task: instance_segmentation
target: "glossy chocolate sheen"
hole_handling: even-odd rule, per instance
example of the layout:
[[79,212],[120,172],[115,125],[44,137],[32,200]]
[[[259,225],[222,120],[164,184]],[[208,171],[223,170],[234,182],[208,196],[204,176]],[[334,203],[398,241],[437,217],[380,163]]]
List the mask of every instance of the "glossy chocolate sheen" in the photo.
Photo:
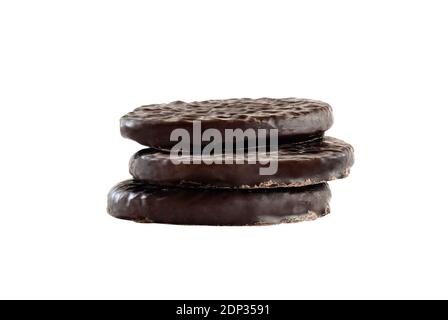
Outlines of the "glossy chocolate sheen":
[[313,220],[329,213],[329,203],[332,194],[327,184],[322,184],[301,188],[294,188],[273,190],[236,190],[230,189],[222,190],[214,189],[210,190],[202,189],[163,188],[146,184],[140,181],[128,180],[117,185],[108,193],[108,213],[117,218],[147,223],[163,223],[189,225],[218,225],[238,226],[251,225],[265,225]]
[[352,146],[340,140],[326,136],[323,140],[281,145],[277,153],[278,169],[274,175],[260,175],[260,168],[268,166],[259,163],[251,164],[247,163],[248,154],[242,155],[246,161],[242,164],[234,163],[230,164],[206,164],[202,162],[198,164],[174,164],[171,160],[169,153],[151,149],[144,149],[135,154],[130,161],[130,173],[136,179],[143,180],[150,183],[167,186],[202,187],[229,188],[263,188],[296,187],[319,183],[346,177],[349,173],[350,169],[354,162],[354,152]]
[[302,140],[307,140],[308,136],[316,136],[321,135],[333,125],[332,109],[329,104],[319,101],[304,99],[289,98],[281,99],[264,98],[256,99],[242,98],[244,99],[211,100],[189,103],[178,101],[165,104],[154,104],[140,107],[122,117],[120,121],[121,132],[122,136],[136,141],[145,146],[168,149],[177,143],[170,140],[171,132],[176,129],[186,129],[192,137],[192,122],[196,120],[201,121],[201,132],[210,128],[217,129],[224,136],[224,129],[278,129],[279,141]]

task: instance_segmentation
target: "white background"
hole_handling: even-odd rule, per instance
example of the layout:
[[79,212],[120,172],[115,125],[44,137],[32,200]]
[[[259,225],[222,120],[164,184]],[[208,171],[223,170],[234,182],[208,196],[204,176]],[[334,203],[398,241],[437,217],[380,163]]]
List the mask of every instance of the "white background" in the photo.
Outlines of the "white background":
[[[447,8],[445,1],[74,1],[16,1],[0,3],[0,103],[1,111],[0,298],[264,298],[448,298],[448,237],[446,128],[448,71]],[[332,182],[332,215],[313,222],[269,227],[190,227],[163,225],[142,225],[110,218],[106,212],[106,193],[115,183],[128,178],[128,158],[142,146],[119,135],[119,117],[142,104],[186,100],[261,96],[314,98],[329,102],[334,107],[335,123],[329,134],[354,144],[357,161],[348,179]]]

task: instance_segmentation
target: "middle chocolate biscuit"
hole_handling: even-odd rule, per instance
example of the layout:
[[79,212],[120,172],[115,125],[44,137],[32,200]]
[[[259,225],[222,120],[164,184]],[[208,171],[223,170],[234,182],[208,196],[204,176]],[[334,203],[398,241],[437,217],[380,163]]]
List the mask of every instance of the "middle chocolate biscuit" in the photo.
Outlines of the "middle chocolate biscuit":
[[[346,177],[354,161],[352,146],[340,140],[324,136],[323,140],[295,143],[280,145],[278,150],[266,153],[266,157],[259,159],[260,153],[255,150],[249,150],[242,154],[223,154],[203,156],[189,155],[176,155],[150,148],[139,151],[130,159],[130,173],[135,179],[158,185],[167,186],[199,187],[208,188],[264,188],[297,187],[315,184]],[[251,164],[250,159],[255,160]]]

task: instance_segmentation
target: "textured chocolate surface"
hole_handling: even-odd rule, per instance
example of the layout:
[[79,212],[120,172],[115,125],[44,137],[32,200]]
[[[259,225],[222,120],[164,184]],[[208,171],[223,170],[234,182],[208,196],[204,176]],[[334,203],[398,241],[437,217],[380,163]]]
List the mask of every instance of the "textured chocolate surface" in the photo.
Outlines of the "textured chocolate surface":
[[[259,175],[259,167],[267,167],[258,162],[254,164],[248,164],[246,160],[244,164],[222,164],[206,164],[202,162],[198,164],[173,164],[168,153],[149,148],[141,150],[130,159],[130,173],[136,179],[143,180],[153,184],[169,186],[219,187],[226,188],[263,188],[296,187],[319,183],[345,177],[349,174],[350,168],[354,162],[353,150],[352,146],[340,140],[326,136],[323,140],[290,144],[280,146],[278,152],[278,171],[273,175]],[[243,156],[247,160],[248,154]]]
[[146,184],[139,181],[129,180],[120,183],[111,189],[108,195],[108,213],[117,218],[149,223],[164,223],[190,225],[227,225],[231,226],[250,225],[263,225],[313,220],[329,213],[329,204],[331,193],[327,184],[322,184],[299,188],[278,189],[274,191],[270,190],[235,190],[231,189],[219,190],[168,188],[163,188]]
[[280,99],[265,98],[255,99],[244,98],[242,99],[211,100],[189,103],[177,101],[165,104],[154,104],[140,107],[122,117],[120,123],[122,136],[136,141],[143,145],[166,149],[177,143],[170,141],[170,135],[173,130],[179,128],[186,129],[192,135],[192,121],[197,120],[201,121],[202,131],[211,128],[218,129],[223,135],[225,129],[278,129],[279,138],[281,141],[294,139],[306,140],[309,135],[322,135],[333,124],[332,108],[326,103],[314,100],[290,98]]

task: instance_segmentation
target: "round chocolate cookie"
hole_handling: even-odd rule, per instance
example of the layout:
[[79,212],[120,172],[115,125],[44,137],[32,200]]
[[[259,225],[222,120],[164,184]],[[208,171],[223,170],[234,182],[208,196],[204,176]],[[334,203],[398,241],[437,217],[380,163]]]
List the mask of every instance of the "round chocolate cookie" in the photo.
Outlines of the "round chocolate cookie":
[[167,149],[175,145],[177,141],[170,141],[170,136],[174,129],[186,129],[192,137],[192,121],[201,121],[201,133],[208,129],[216,129],[224,136],[224,129],[255,129],[277,129],[279,141],[298,140],[306,140],[311,136],[321,136],[333,123],[332,109],[329,104],[319,101],[304,99],[289,98],[281,99],[264,98],[254,99],[245,98],[241,99],[211,100],[188,103],[179,101],[163,104],[154,104],[140,107],[122,117],[120,123],[122,136],[136,141],[145,146]]
[[111,189],[108,195],[108,213],[117,218],[147,223],[163,223],[189,225],[227,225],[232,226],[255,225],[265,225],[313,220],[329,213],[329,204],[331,193],[327,184],[322,184],[305,187],[273,190],[218,190],[170,188],[165,188],[146,184],[140,181],[129,180],[120,183]]
[[[346,177],[349,173],[350,169],[354,162],[354,151],[352,146],[340,140],[329,137],[325,137],[321,140],[280,145],[277,152],[267,153],[268,159],[272,162],[263,164],[259,160],[252,164],[248,163],[248,159],[254,159],[257,155],[253,149],[244,154],[236,155],[231,163],[226,164],[223,155],[209,156],[200,158],[200,163],[195,164],[192,156],[173,156],[169,153],[150,148],[141,150],[130,159],[130,173],[136,179],[159,185],[172,186],[218,188],[262,188],[299,187]],[[272,174],[261,175],[261,168],[271,167]],[[172,160],[184,162],[178,164]],[[273,161],[277,161],[276,165]]]

